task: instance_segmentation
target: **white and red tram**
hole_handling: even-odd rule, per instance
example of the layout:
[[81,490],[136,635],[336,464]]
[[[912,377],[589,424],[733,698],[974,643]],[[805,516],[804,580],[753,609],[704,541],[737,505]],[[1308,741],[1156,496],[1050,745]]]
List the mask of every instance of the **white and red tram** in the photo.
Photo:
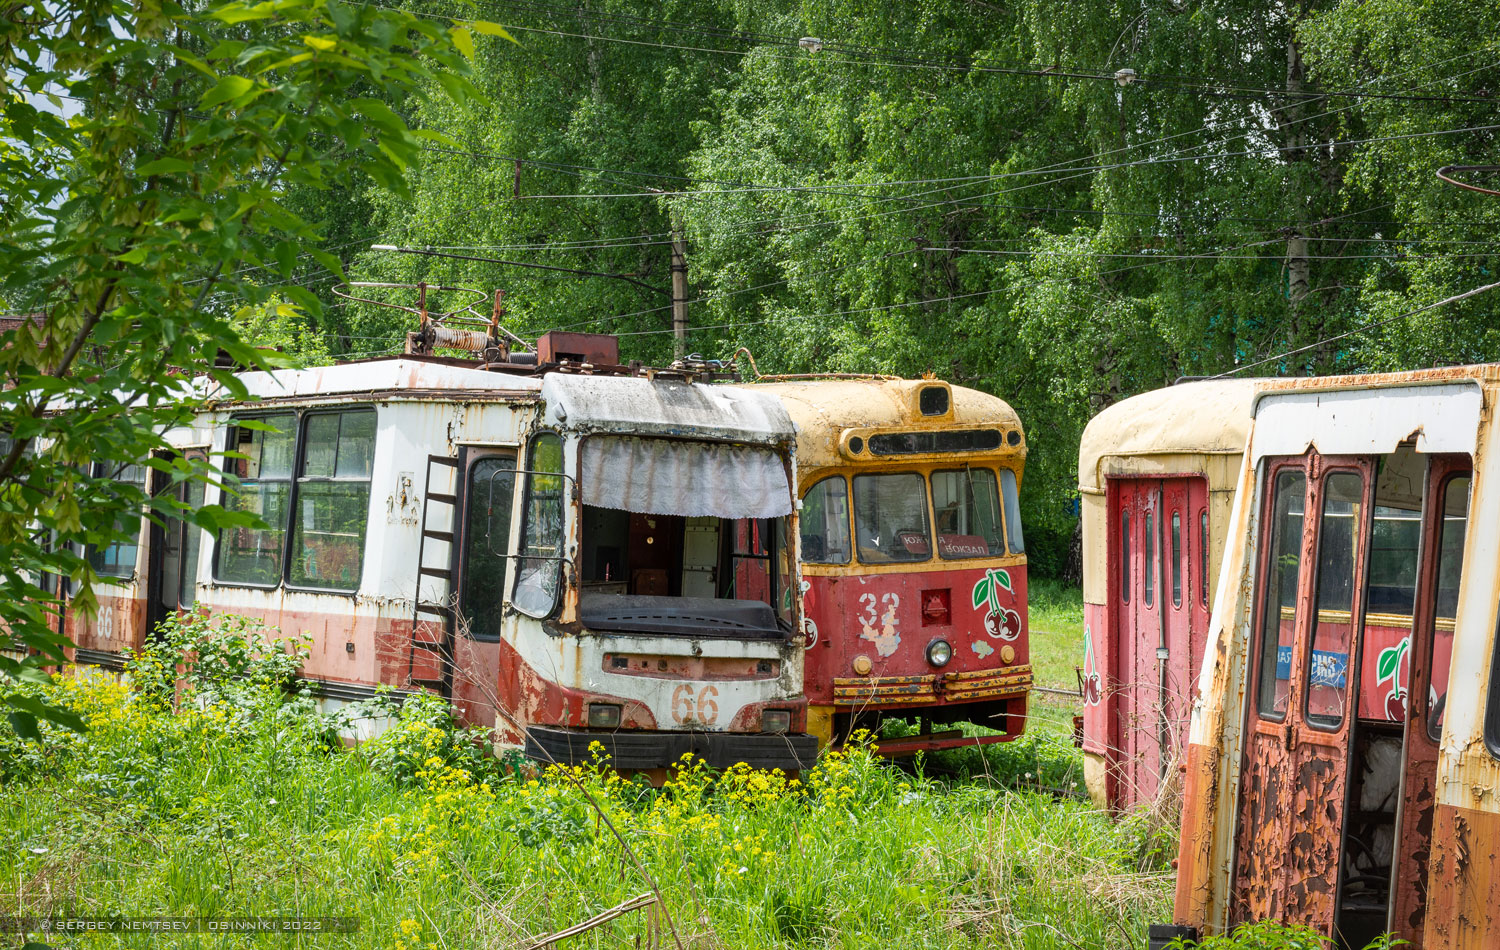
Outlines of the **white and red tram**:
[[101,576],[96,615],[67,610],[64,621],[79,662],[115,668],[167,613],[198,607],[250,616],[313,642],[303,673],[328,705],[356,701],[383,687],[431,691],[450,698],[462,719],[495,728],[497,739],[544,761],[581,762],[600,741],[619,768],[660,769],[690,752],[712,764],[796,768],[811,764],[817,742],[807,734],[795,540],[794,426],[774,395],[699,381],[689,372],[594,374],[601,359],[552,359],[551,367],[472,363],[411,355],[317,368],[243,374],[252,399],[219,403],[170,438],[180,452],[225,459],[239,492],[183,487],[188,504],[215,503],[256,513],[266,526],[209,532],[177,522],[163,528],[143,519],[138,541],[88,553]]

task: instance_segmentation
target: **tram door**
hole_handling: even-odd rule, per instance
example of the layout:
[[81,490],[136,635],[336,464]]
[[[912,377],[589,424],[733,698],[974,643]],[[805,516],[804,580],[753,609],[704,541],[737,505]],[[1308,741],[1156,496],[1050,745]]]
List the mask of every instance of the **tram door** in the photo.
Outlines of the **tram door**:
[[1317,457],[1269,460],[1257,551],[1256,621],[1239,801],[1231,923],[1270,918],[1311,926],[1346,948],[1362,947],[1388,930],[1420,950],[1425,919],[1438,749],[1450,672],[1459,572],[1465,543],[1471,463],[1466,456],[1422,455],[1409,443],[1376,458]]
[[452,552],[458,581],[456,622],[458,636],[454,637],[452,692],[453,701],[476,725],[496,726],[501,670],[501,636],[506,599],[504,594],[511,543],[516,467],[515,453],[505,451],[468,453],[462,475],[462,507],[455,527],[458,541]]
[[1328,935],[1334,926],[1348,785],[1354,691],[1350,688],[1360,668],[1355,618],[1362,618],[1373,477],[1371,459],[1320,456],[1312,450],[1302,457],[1268,461],[1258,548],[1256,622],[1251,659],[1254,669],[1241,774],[1231,922],[1270,918],[1305,924]]
[[[1432,839],[1438,755],[1449,681],[1461,564],[1466,537],[1472,463],[1466,456],[1434,456],[1427,477],[1420,566],[1409,655],[1409,688],[1405,697],[1405,723],[1399,810],[1394,825],[1389,918],[1383,927],[1408,941],[1413,950],[1422,950]],[[1392,679],[1400,683],[1399,644]]]
[[[149,523],[147,572],[145,578],[147,638],[153,635],[159,623],[171,614],[192,609],[196,601],[196,587],[202,529],[189,521],[176,519]],[[171,476],[154,468],[150,473],[152,494],[159,495],[170,492],[178,502],[194,510],[202,507],[204,500],[204,482],[195,480],[174,482]],[[186,454],[189,459],[201,459],[202,451],[190,449]],[[157,457],[169,462],[173,456],[163,454]]]
[[1109,703],[1112,712],[1111,743],[1114,758],[1112,799],[1124,807],[1153,801],[1185,746],[1193,692],[1206,638],[1208,611],[1205,534],[1207,527],[1207,484],[1202,477],[1112,479],[1112,554],[1116,660]]

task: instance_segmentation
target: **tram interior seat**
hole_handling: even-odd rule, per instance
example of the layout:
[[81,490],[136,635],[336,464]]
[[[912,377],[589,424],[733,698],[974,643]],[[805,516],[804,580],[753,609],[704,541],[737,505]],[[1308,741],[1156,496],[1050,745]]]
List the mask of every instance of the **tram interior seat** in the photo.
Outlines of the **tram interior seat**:
[[785,522],[648,514],[583,505],[580,619],[588,629],[629,632],[652,632],[703,637],[785,637],[792,628],[775,607],[784,594],[777,586],[785,575],[786,544],[780,537]]

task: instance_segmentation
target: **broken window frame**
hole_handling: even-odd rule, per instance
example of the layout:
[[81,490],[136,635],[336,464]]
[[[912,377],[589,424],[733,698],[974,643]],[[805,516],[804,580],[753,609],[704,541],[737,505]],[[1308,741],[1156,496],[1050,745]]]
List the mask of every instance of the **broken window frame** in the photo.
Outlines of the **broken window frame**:
[[[522,493],[521,528],[517,564],[512,583],[511,603],[520,613],[537,620],[550,618],[559,608],[565,586],[563,582],[563,562],[566,558],[568,501],[566,487],[571,480],[566,473],[566,442],[560,432],[542,429],[531,436],[527,446],[526,482]],[[538,481],[543,478],[556,479],[556,488],[540,489],[550,494],[555,491],[555,530],[549,538],[533,539],[538,517],[543,512],[533,502],[551,503],[554,499],[539,496]],[[547,439],[555,441],[557,448],[557,471],[538,468],[537,451]],[[527,601],[532,580],[537,582],[535,586],[546,600]],[[543,542],[552,540],[551,553]]]

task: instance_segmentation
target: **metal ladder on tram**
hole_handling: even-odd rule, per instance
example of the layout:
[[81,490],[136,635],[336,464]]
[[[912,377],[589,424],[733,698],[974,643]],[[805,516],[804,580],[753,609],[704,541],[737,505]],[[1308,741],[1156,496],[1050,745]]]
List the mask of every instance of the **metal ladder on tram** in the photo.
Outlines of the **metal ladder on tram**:
[[[455,458],[431,455],[427,457],[421,515],[414,608],[407,679],[414,685],[432,690],[447,698],[452,696],[456,607],[452,601],[455,588],[453,569],[457,528],[459,461]],[[435,507],[446,510],[446,527],[433,525]],[[428,561],[440,561],[438,567]],[[440,490],[446,482],[448,491]]]

